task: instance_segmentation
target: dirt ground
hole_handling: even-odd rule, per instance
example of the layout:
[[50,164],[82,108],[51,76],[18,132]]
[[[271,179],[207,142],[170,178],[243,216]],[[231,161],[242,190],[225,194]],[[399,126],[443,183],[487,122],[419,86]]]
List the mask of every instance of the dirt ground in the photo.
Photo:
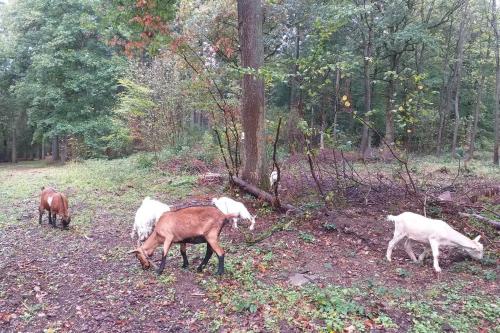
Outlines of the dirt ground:
[[[219,286],[221,290],[233,288],[236,282],[230,274],[220,278],[215,276],[216,257],[202,274],[194,270],[203,256],[204,244],[188,247],[189,269],[181,269],[182,261],[176,246],[172,247],[165,274],[160,279],[153,271],[142,271],[136,258],[126,253],[133,245],[129,235],[136,206],[127,205],[121,216],[111,212],[107,203],[94,210],[88,228],[82,230],[75,221],[67,231],[49,226],[45,214],[42,225],[38,224],[37,191],[33,189],[31,197],[14,202],[14,207],[0,209],[4,216],[15,217],[15,222],[7,224],[0,229],[0,332],[204,332],[210,330],[223,332],[270,331],[263,323],[264,304],[255,311],[231,311],[204,286],[208,281]],[[480,273],[453,269],[472,262],[461,252],[444,250],[440,262],[443,272],[439,279],[434,274],[431,261],[426,261],[423,266],[412,264],[401,246],[396,246],[391,264],[385,260],[386,245],[392,236],[393,225],[385,220],[388,204],[384,207],[359,205],[328,213],[317,211],[293,223],[290,229],[277,232],[256,245],[247,245],[244,240],[244,222],[238,231],[229,225],[223,230],[222,243],[227,251],[226,257],[229,263],[238,268],[237,260],[248,251],[255,273],[256,280],[264,284],[295,290],[301,288],[289,285],[290,275],[299,274],[309,276],[311,284],[321,287],[334,285],[348,288],[369,283],[389,289],[403,290],[410,295],[417,295],[432,289],[436,284],[445,285],[461,282],[463,292],[480,290],[484,294],[500,296],[498,278],[484,279]],[[371,327],[371,332],[404,332],[412,330],[414,314],[365,292],[356,301],[388,314],[397,328]],[[258,218],[255,233],[259,234],[278,222],[280,216],[268,211],[263,218]],[[307,326],[294,325],[295,320],[281,322],[276,330],[284,332],[308,331]],[[495,332],[497,323],[484,320],[479,326],[486,332]],[[23,177],[26,172],[44,172],[18,169],[8,177]],[[263,255],[272,251],[272,260],[263,261]],[[80,201],[73,204],[85,210],[84,203]],[[221,320],[220,326],[214,328],[214,320]],[[199,194],[195,188],[190,196],[195,197]],[[494,247],[498,245],[485,243],[485,247]],[[411,201],[402,204],[411,207]],[[494,269],[498,275],[498,262]],[[309,330],[317,330],[313,324]],[[159,262],[159,253],[154,259]]]

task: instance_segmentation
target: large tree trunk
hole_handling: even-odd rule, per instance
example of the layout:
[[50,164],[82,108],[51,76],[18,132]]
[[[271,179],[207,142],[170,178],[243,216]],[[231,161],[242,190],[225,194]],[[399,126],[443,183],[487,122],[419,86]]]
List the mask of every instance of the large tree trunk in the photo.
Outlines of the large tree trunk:
[[[242,174],[243,179],[254,185],[259,185],[266,188],[268,178],[266,174],[266,167],[265,142],[266,137],[265,128],[264,84],[262,79],[253,74],[245,74],[243,77],[242,88],[242,120],[243,130],[245,134],[244,146],[243,148],[245,157]],[[238,0],[237,4],[238,10],[238,26],[241,49],[241,55],[242,67],[258,70],[263,65],[264,59],[263,34],[262,28],[263,22],[263,12],[262,5],[260,0]]]
[[459,105],[461,82],[462,71],[464,54],[464,48],[466,36],[466,27],[468,20],[468,5],[466,1],[464,8],[464,15],[459,28],[459,38],[457,44],[457,59],[455,65],[454,96],[454,109],[455,121],[454,125],[452,146],[451,150],[452,156],[455,156],[457,146],[458,138],[458,133],[460,122],[460,110]]
[[298,23],[295,28],[296,35],[295,38],[295,51],[294,58],[295,62],[293,72],[293,77],[290,81],[289,111],[289,118],[287,124],[287,138],[289,147],[289,151],[291,154],[295,154],[299,148],[299,144],[301,141],[301,136],[297,125],[299,120],[302,115],[302,95],[298,75],[298,60],[300,56],[300,49],[301,31]]
[[494,126],[495,126],[494,130],[495,138],[493,154],[493,162],[495,165],[499,165],[500,133],[500,114],[499,110],[500,90],[500,38],[498,30],[496,10],[496,0],[492,0],[492,26],[494,34],[495,40],[495,48],[496,70],[495,100],[494,114],[495,118]]

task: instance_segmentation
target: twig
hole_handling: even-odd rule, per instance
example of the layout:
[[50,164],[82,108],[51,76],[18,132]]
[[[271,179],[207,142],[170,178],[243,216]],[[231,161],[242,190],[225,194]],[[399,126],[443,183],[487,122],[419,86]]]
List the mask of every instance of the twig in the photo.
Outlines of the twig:
[[313,162],[311,156],[312,152],[310,148],[310,144],[308,142],[306,137],[306,143],[307,151],[306,153],[310,169],[311,174],[314,180],[320,194],[323,200],[326,204],[326,199],[320,183],[318,179],[314,170],[314,167]]

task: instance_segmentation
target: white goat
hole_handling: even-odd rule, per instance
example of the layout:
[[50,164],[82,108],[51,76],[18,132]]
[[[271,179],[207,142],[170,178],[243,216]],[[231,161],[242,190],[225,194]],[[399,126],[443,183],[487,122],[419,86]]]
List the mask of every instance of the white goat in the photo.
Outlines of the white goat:
[[164,212],[170,211],[170,207],[167,205],[160,202],[149,197],[145,197],[141,205],[136,213],[132,231],[130,235],[133,240],[137,236],[138,240],[138,244],[144,242],[149,236],[151,234],[156,223],[160,217]]
[[404,238],[407,237],[404,247],[411,259],[415,262],[419,262],[423,261],[429,250],[425,250],[417,260],[411,246],[411,240],[430,244],[434,260],[433,265],[436,272],[442,272],[438,262],[439,250],[439,246],[458,247],[462,248],[473,258],[478,259],[482,259],[483,255],[483,245],[479,243],[480,235],[472,240],[455,230],[444,221],[432,219],[410,212],[405,212],[397,216],[388,215],[387,220],[395,222],[395,227],[393,239],[389,242],[386,255],[388,261],[391,261],[392,250],[397,243]]
[[278,176],[277,170],[273,170],[271,174],[270,175],[270,188],[273,188],[273,185],[277,182]]
[[[239,218],[249,220],[251,223],[249,230],[253,230],[254,228],[256,215],[252,216],[247,209],[242,203],[227,197],[221,197],[219,198],[213,198],[212,202],[222,213],[227,214],[237,214]],[[238,218],[233,218],[233,227],[238,229],[237,222]]]

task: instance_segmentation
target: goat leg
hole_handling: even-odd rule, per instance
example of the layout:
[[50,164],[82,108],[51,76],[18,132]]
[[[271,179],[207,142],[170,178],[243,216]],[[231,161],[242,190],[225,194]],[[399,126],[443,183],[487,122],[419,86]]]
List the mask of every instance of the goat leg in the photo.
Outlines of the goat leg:
[[427,248],[419,255],[418,260],[419,263],[422,263],[430,252],[431,250],[428,248]]
[[190,265],[189,264],[186,251],[186,245],[185,243],[181,243],[180,246],[180,252],[182,256],[183,259],[183,263],[182,268],[186,268]]
[[217,274],[221,276],[224,272],[224,251],[219,245],[217,241],[217,236],[219,235],[211,234],[206,237],[208,243],[212,249],[217,255],[219,260]]
[[386,254],[386,257],[389,262],[391,261],[392,251],[395,245],[400,241],[406,236],[404,233],[401,233],[396,230],[395,229],[394,235],[390,242],[389,242]]
[[218,264],[218,268],[217,275],[223,275],[224,273],[224,259],[225,255],[223,253],[220,257],[218,254],[218,260],[219,258]]
[[164,269],[166,264],[166,260],[168,253],[170,247],[172,242],[172,238],[165,238],[163,251],[162,258],[160,266],[157,271],[157,275],[161,275]]
[[407,238],[405,242],[404,247],[407,253],[411,259],[414,263],[418,263],[418,261],[416,257],[414,252],[413,251],[411,242],[410,238]]
[[57,217],[56,213],[53,214],[52,223],[54,224],[52,224],[55,229],[57,222]]
[[439,244],[438,242],[434,240],[430,240],[430,245],[432,250],[433,258],[433,265],[436,272],[439,273],[441,272],[441,268],[440,268],[438,260],[439,252]]
[[210,245],[207,243],[206,253],[204,258],[197,269],[197,272],[202,272],[202,271],[207,264],[211,257],[213,253],[213,251]]

